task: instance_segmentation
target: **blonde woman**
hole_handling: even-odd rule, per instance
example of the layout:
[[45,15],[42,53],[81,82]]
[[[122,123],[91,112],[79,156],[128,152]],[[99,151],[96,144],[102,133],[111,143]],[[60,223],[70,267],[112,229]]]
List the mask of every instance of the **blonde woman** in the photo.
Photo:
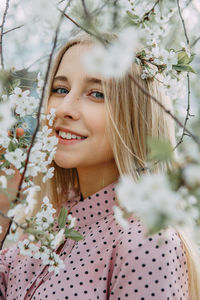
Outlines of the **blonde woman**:
[[[40,260],[19,256],[17,248],[5,249],[0,253],[0,279],[1,299],[71,299],[99,300],[107,299],[112,300],[121,299],[148,300],[152,299],[161,300],[189,300],[200,299],[199,292],[198,262],[192,247],[186,238],[173,229],[168,229],[151,237],[144,236],[146,231],[142,223],[133,217],[129,222],[129,228],[125,230],[118,225],[114,219],[112,207],[116,204],[115,186],[120,175],[129,174],[135,181],[139,176],[138,170],[144,167],[147,155],[147,147],[146,142],[147,136],[153,136],[170,140],[174,145],[174,130],[172,120],[133,84],[127,74],[120,80],[113,79],[105,80],[98,74],[89,74],[82,63],[82,55],[90,51],[94,44],[93,38],[87,36],[83,36],[68,43],[60,50],[51,73],[47,109],[56,108],[56,119],[54,123],[54,134],[60,139],[54,161],[55,178],[42,188],[44,195],[48,192],[54,206],[58,211],[61,206],[69,208],[73,217],[77,218],[76,228],[84,237],[83,241],[76,242],[68,239],[57,251],[65,263],[65,268],[57,275],[48,272],[48,267],[43,266]],[[153,80],[141,80],[141,71],[139,66],[133,63],[129,71],[147,91],[159,98],[166,106],[170,107],[169,100],[162,98],[158,91],[156,84]],[[166,169],[165,165],[159,164],[156,169]]]

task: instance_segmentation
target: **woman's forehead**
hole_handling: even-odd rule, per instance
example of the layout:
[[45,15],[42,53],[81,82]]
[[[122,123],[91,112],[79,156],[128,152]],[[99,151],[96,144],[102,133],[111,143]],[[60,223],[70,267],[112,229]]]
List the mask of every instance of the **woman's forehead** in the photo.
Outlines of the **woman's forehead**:
[[65,52],[61,60],[56,74],[55,77],[62,75],[66,75],[66,73],[72,73],[72,71],[80,72],[84,73],[85,76],[89,78],[95,78],[100,81],[103,77],[97,72],[89,72],[87,68],[87,64],[84,63],[84,56],[85,56],[87,52],[91,51],[93,46],[95,46],[91,43],[86,43],[88,44],[83,43],[79,43],[72,46],[68,49]]

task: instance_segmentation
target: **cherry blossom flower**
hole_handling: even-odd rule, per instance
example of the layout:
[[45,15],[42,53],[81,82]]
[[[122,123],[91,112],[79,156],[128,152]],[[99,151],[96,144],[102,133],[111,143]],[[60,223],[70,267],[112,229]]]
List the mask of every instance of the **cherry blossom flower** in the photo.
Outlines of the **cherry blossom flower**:
[[0,175],[0,188],[6,189],[7,187],[7,181],[6,177],[2,175],[1,177]]
[[18,148],[16,150],[12,152],[6,151],[5,157],[7,160],[8,161],[14,166],[18,169],[22,168],[21,167],[22,162],[24,162],[26,157],[26,156],[22,150]]

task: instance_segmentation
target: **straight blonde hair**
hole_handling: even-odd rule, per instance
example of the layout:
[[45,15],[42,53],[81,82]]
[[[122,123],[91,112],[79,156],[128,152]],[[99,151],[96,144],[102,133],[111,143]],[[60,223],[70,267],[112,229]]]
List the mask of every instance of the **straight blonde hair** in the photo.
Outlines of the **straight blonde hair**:
[[[151,137],[168,140],[174,147],[175,143],[175,136],[174,123],[171,117],[152,100],[149,96],[145,95],[137,85],[132,82],[127,73],[123,78],[115,79],[103,80],[103,91],[105,95],[105,103],[107,115],[108,129],[110,136],[113,153],[120,175],[125,174],[130,175],[135,181],[139,178],[141,171],[146,167],[147,156],[149,151],[146,138]],[[64,201],[70,201],[70,191],[73,190],[76,194],[80,193],[79,181],[76,169],[62,169],[53,162],[52,164],[55,169],[55,176],[45,184],[42,184],[40,196],[41,200],[44,194],[49,196],[54,207],[59,211]],[[186,230],[180,229],[176,229],[182,241],[183,247],[186,253],[189,278],[189,282],[190,300],[200,300],[200,267],[199,258],[196,245],[191,241],[190,234]],[[159,84],[155,79],[141,80],[141,67],[134,62],[129,70],[129,74],[132,75],[149,94],[153,95],[168,109],[172,112],[172,105],[170,99],[159,92]],[[78,44],[86,44],[90,45],[95,43],[94,39],[88,35],[83,35],[72,40],[61,48],[56,58],[50,74],[46,99],[46,109],[47,107],[48,99],[51,93],[52,83],[64,54],[71,47]],[[150,172],[160,171],[164,171],[170,166],[165,162],[160,162]],[[105,34],[104,37],[107,41],[111,41],[117,37],[115,35]],[[41,187],[42,181],[39,175],[36,181]],[[38,201],[39,208],[42,201]],[[65,196],[63,200],[63,193]]]

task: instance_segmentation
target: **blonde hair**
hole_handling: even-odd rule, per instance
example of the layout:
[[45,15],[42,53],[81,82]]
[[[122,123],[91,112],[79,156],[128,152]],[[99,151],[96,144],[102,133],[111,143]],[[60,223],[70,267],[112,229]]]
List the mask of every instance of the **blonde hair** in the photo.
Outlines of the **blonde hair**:
[[[141,171],[146,165],[148,150],[147,137],[153,137],[168,140],[173,145],[175,145],[174,123],[171,117],[164,112],[151,98],[144,94],[138,86],[132,82],[127,73],[123,78],[104,80],[103,85],[109,132],[113,149],[114,158],[120,174],[129,174],[135,181],[139,178]],[[78,175],[76,169],[65,169],[58,167],[54,162],[55,172],[55,176],[40,188],[44,194],[48,194],[55,208],[59,209],[63,201],[63,192],[66,196],[64,201],[70,201],[70,191],[72,190],[76,193],[80,193]],[[196,300],[200,299],[200,289],[199,258],[195,246],[190,240],[189,235],[183,230],[177,230],[182,241],[186,253],[189,276],[190,300]],[[134,62],[130,68],[129,72],[149,93],[153,95],[168,109],[172,111],[172,105],[170,99],[164,96],[159,90],[159,83],[152,79],[144,80],[141,79],[141,67]],[[51,71],[46,99],[46,106],[52,87],[52,82],[64,54],[70,47],[79,44],[94,44],[95,42],[92,37],[85,35],[72,40],[62,47],[57,56]],[[164,170],[168,167],[167,163],[161,162],[154,167],[151,171]],[[104,38],[111,40],[115,39],[115,35],[106,34]],[[37,181],[41,185],[42,180],[38,176]]]

